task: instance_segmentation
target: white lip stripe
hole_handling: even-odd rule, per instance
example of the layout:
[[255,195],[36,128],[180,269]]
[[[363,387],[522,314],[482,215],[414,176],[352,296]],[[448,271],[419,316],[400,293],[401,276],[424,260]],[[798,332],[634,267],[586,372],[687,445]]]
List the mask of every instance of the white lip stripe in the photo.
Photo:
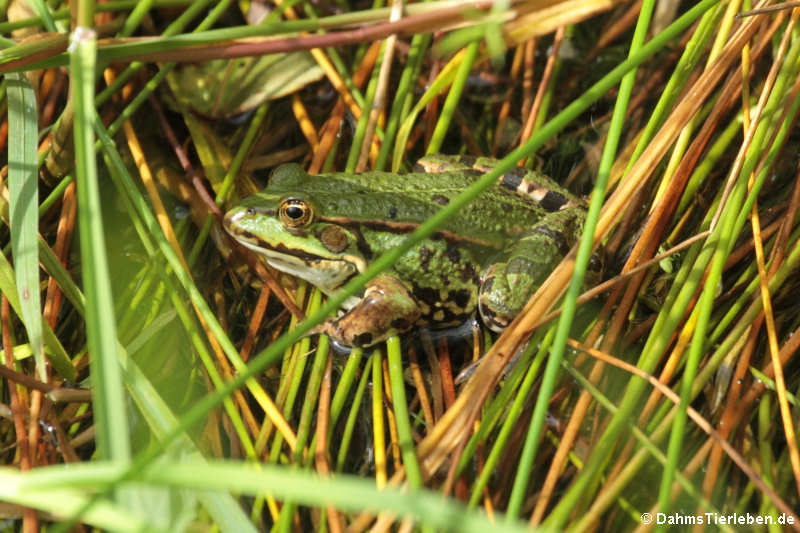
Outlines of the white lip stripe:
[[[361,260],[357,262],[351,261],[349,256],[341,259],[320,259],[319,267],[312,267],[308,265],[299,258],[289,255],[279,253],[269,249],[260,247],[247,241],[238,241],[243,245],[264,257],[270,265],[277,269],[305,280],[329,294],[341,287],[358,269],[359,263],[364,264]],[[339,268],[324,268],[338,263]]]

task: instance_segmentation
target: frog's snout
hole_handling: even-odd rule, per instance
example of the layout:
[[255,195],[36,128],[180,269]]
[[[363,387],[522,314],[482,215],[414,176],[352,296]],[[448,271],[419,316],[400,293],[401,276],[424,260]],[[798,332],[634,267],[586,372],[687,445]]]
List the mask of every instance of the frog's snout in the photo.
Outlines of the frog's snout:
[[246,211],[242,209],[232,209],[227,212],[224,216],[223,221],[223,226],[227,232],[231,232],[234,224],[235,224],[245,215]]

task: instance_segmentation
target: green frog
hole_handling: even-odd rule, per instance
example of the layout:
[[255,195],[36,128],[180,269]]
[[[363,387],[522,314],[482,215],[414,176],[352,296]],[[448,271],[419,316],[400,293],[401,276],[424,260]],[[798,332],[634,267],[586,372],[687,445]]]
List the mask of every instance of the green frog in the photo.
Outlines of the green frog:
[[[495,332],[504,329],[580,237],[586,214],[584,203],[544,175],[519,167],[501,176],[496,184],[440,227],[433,235],[414,246],[393,267],[372,279],[360,295],[345,302],[342,315],[325,321],[313,331],[326,334],[336,341],[347,346],[368,347],[417,326],[444,327],[459,324],[478,310],[483,322]],[[494,159],[432,155],[421,159],[410,174],[376,172],[309,175],[297,164],[289,163],[275,169],[265,190],[248,197],[224,216],[224,227],[236,241],[260,254],[273,268],[301,277],[327,294],[333,294],[384,252],[399,245],[418,226],[495,165]],[[590,270],[600,270],[595,259]]]

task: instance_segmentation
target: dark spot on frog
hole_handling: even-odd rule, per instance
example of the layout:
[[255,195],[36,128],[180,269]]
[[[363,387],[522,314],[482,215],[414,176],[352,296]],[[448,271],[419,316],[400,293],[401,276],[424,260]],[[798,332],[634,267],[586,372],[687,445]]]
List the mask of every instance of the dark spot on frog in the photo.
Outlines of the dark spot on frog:
[[356,336],[354,343],[356,346],[365,347],[371,344],[373,338],[372,334],[368,332],[364,332]]
[[355,239],[356,245],[359,251],[364,258],[368,260],[372,258],[372,252],[371,248],[364,238],[362,232],[355,228],[351,228],[350,231]]
[[401,332],[407,330],[411,325],[407,319],[403,318],[397,318],[391,321],[391,327]]
[[470,290],[463,289],[450,292],[448,296],[461,308],[465,308],[469,304],[470,298]]
[[429,263],[433,256],[433,251],[429,248],[424,246],[419,250],[420,266],[426,274],[429,270]]
[[446,254],[449,260],[454,263],[458,263],[461,259],[461,257],[458,246],[452,243],[447,243],[446,250]]
[[459,157],[459,162],[469,167],[471,167],[476,163],[477,159],[476,157],[472,156],[465,156],[467,155]]
[[548,191],[542,199],[540,205],[545,209],[552,212],[560,210],[569,200],[562,194],[555,191]]
[[436,194],[432,196],[431,200],[435,203],[443,206],[448,204],[450,199],[440,194]]
[[425,302],[432,307],[437,303],[439,303],[439,292],[429,287],[418,287],[414,292],[414,296],[421,301]]
[[397,208],[393,206],[388,210],[387,214],[387,218],[390,219],[395,219],[397,216],[398,212]]
[[502,185],[507,188],[512,190],[516,190],[521,183],[523,178],[527,172],[524,168],[517,167],[503,175],[502,180]]
[[451,325],[456,325],[462,322],[468,315],[464,313],[455,313],[446,307],[432,309],[425,321],[435,324],[439,327]]
[[570,246],[563,232],[558,230],[551,229],[544,226],[540,226],[533,230],[537,233],[550,237],[562,255],[566,255],[570,250]]
[[412,172],[415,173],[426,173],[426,170],[424,166],[419,163],[415,163],[412,168]]
[[345,233],[341,228],[334,226],[326,226],[320,233],[318,237],[327,250],[333,253],[339,253],[345,250],[348,244],[347,238]]
[[474,268],[472,264],[467,263],[461,270],[461,280],[465,282],[476,279],[476,273]]

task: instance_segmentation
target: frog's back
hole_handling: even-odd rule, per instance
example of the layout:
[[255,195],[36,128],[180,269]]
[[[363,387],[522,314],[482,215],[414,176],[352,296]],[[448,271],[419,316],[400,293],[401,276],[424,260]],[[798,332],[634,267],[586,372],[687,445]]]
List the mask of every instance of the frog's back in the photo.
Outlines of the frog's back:
[[[278,195],[304,194],[310,197],[323,217],[341,217],[367,224],[408,225],[410,230],[434,214],[474,183],[483,174],[477,171],[466,170],[450,172],[397,174],[373,171],[356,174],[334,173],[309,176],[303,183],[272,183],[266,188],[270,193]],[[462,209],[447,221],[442,229],[456,234],[473,236],[501,245],[506,238],[521,233],[541,219],[545,211],[534,201],[520,196],[507,188],[495,185]]]

